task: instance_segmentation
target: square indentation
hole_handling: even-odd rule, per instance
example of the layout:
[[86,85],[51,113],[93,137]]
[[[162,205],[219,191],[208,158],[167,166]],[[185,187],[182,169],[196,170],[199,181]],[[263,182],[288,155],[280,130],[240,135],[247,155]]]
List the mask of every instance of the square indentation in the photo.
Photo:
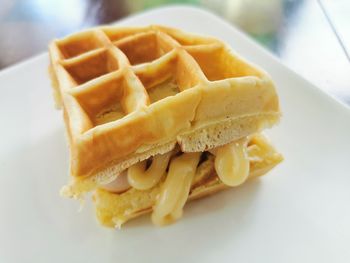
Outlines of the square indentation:
[[141,81],[147,91],[151,103],[154,103],[167,97],[173,96],[182,91],[195,86],[199,83],[199,77],[194,73],[189,61],[186,60],[186,58],[181,58],[173,53],[169,53],[163,58],[154,63],[147,65],[143,68],[137,70],[136,74]]
[[94,126],[95,126],[110,122],[123,118],[126,114],[123,104],[124,95],[125,91],[125,83],[124,79],[116,74],[116,76],[109,77],[103,80],[99,83],[95,85],[80,87],[80,90],[72,93],[89,117]]
[[224,46],[215,47],[208,45],[208,47],[200,46],[202,47],[188,49],[188,51],[197,62],[205,75],[209,81],[214,81],[223,79],[240,77],[249,76],[255,76],[260,77],[261,73],[250,65],[235,55]]
[[135,65],[153,61],[162,56],[168,52],[173,48],[168,45],[158,37],[156,33],[152,32],[147,33],[142,33],[125,38],[114,43],[127,57],[132,65]]
[[170,96],[173,96],[180,92],[178,85],[175,80],[176,79],[170,78],[163,82],[156,85],[148,89],[148,95],[151,103],[153,103],[163,99]]
[[85,57],[79,60],[72,62],[72,64],[65,65],[65,67],[68,72],[78,85],[82,84],[90,80],[94,79],[110,72],[118,70],[118,63],[116,59],[112,56],[108,50],[101,50],[101,52],[96,53],[90,55],[92,56]]
[[65,59],[68,59],[79,55],[99,48],[103,46],[103,44],[98,40],[93,32],[84,32],[67,38],[59,42],[57,42],[61,52]]
[[95,126],[96,125],[99,125],[114,121],[120,119],[126,115],[125,112],[122,107],[121,103],[118,101],[115,102],[115,103],[103,109],[97,114],[96,115],[93,122]]

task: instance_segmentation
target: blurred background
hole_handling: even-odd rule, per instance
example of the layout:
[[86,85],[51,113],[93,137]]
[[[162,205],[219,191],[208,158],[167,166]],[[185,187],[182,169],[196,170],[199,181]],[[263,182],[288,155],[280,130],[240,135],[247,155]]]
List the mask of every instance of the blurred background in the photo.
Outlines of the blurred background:
[[286,65],[307,79],[349,105],[350,99],[350,0],[184,0],[0,0],[0,70],[36,54],[45,51],[50,40],[95,25],[110,23],[127,16],[144,10],[170,4],[186,4],[207,9],[225,19],[247,33],[254,39],[277,56]]

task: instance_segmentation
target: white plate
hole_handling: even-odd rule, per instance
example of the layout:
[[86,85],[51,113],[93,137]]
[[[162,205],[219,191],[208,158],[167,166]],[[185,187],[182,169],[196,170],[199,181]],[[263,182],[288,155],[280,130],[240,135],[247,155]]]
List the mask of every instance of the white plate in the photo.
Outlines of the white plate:
[[89,204],[81,213],[77,213],[78,203],[59,197],[58,192],[67,179],[68,156],[61,113],[53,108],[53,101],[47,73],[48,57],[44,54],[0,73],[0,119],[1,123],[0,162],[1,189],[0,194],[0,262],[127,262],[139,260],[146,262],[335,262],[350,262],[350,111],[346,108],[282,65],[273,57],[232,26],[208,13],[190,7],[170,7],[147,12],[124,20],[120,24],[136,25],[155,23],[165,24],[204,34],[214,35],[224,40],[245,57],[266,69],[276,81],[284,115],[281,124],[269,133],[277,148],[285,155],[285,161],[269,174],[261,179],[188,205],[183,219],[176,224],[165,228],[154,228],[146,217],[128,224],[120,232],[98,226],[95,221],[93,210]]

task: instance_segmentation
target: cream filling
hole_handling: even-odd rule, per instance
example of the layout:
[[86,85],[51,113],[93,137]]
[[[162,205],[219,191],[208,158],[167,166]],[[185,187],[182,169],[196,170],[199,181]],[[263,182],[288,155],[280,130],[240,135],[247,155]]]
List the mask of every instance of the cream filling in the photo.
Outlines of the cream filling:
[[[116,180],[106,185],[102,186],[102,188],[112,192],[119,193],[125,191],[131,187],[141,190],[146,190],[154,187],[165,177],[164,183],[162,184],[160,193],[153,208],[152,221],[158,225],[164,225],[174,222],[182,216],[184,206],[188,198],[191,186],[196,173],[201,153],[182,153],[180,156],[172,157],[177,151],[171,151],[165,154],[154,156],[151,164],[147,169],[147,160],[143,161],[132,166],[118,176]],[[237,186],[245,182],[249,175],[249,161],[248,154],[255,149],[248,145],[249,138],[245,138],[211,150],[210,151],[215,157],[215,169],[220,180],[225,184],[229,186]],[[169,166],[168,173],[166,171]]]
[[124,192],[130,188],[130,184],[129,184],[127,175],[127,171],[125,170],[117,176],[118,177],[111,182],[100,186],[102,188],[110,192],[116,193],[120,193]]
[[225,184],[229,186],[237,186],[245,182],[249,175],[249,162],[247,150],[248,139],[242,139],[231,143],[217,148],[212,152],[215,156],[215,169],[221,181]]
[[151,165],[146,170],[146,165],[147,161],[145,160],[134,165],[129,168],[127,172],[128,180],[129,184],[134,188],[140,190],[146,190],[151,188],[158,184],[161,179],[165,173],[169,163],[170,158],[172,154],[172,151],[161,155],[154,156]]
[[189,193],[191,184],[196,171],[200,156],[200,153],[187,153],[173,159],[170,164],[168,174],[163,185],[162,185],[160,193],[153,208],[152,220],[155,224],[160,225],[168,224],[176,220],[182,216],[184,206],[187,200]]

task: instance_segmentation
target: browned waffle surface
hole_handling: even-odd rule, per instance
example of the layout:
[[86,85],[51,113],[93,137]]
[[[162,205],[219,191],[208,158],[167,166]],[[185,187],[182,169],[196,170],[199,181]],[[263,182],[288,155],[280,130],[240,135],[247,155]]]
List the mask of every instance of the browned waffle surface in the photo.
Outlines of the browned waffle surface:
[[247,117],[260,116],[273,123],[278,120],[279,112],[278,100],[272,81],[264,72],[252,66],[236,55],[223,43],[213,38],[194,35],[170,28],[159,26],[150,26],[135,28],[107,27],[96,28],[72,35],[60,40],[53,41],[50,46],[51,72],[55,88],[65,113],[65,120],[70,140],[71,158],[71,174],[76,177],[91,175],[116,160],[122,160],[133,153],[145,151],[155,145],[164,145],[171,142],[176,142],[178,136],[212,123],[217,123],[225,119],[232,120]]

